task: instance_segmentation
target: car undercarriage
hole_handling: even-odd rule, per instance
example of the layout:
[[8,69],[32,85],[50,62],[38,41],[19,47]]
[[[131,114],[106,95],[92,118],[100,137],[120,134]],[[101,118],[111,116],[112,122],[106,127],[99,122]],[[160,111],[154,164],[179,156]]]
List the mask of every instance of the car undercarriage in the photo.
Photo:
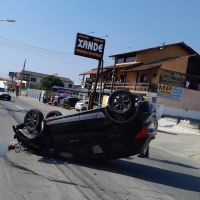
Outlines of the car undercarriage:
[[150,141],[156,137],[155,115],[148,102],[140,99],[138,95],[124,90],[116,90],[109,96],[108,105],[104,108],[98,108],[71,115],[67,115],[63,116],[59,111],[50,111],[45,118],[41,112],[41,111],[34,109],[27,112],[23,123],[13,127],[15,134],[14,136],[25,149],[34,153],[42,155],[47,155],[50,151],[61,152],[66,152],[71,154],[76,157],[87,159],[101,159],[105,160],[114,159],[140,154],[144,149],[148,148]]

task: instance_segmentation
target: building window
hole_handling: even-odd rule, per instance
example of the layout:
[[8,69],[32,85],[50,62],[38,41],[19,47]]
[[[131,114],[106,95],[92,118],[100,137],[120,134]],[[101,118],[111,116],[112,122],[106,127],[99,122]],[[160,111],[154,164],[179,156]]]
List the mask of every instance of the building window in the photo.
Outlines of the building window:
[[36,78],[31,78],[31,82],[36,82]]
[[30,74],[24,73],[25,74],[22,73],[23,80],[28,81],[30,80]]
[[72,88],[72,84],[69,84],[68,87],[71,88]]
[[125,58],[117,58],[116,63],[116,64],[123,63],[125,62]]
[[132,57],[126,57],[126,62],[132,62],[136,61],[136,57],[134,56],[130,56]]
[[147,75],[146,74],[142,74],[141,76],[140,74],[140,81],[138,82],[147,82]]

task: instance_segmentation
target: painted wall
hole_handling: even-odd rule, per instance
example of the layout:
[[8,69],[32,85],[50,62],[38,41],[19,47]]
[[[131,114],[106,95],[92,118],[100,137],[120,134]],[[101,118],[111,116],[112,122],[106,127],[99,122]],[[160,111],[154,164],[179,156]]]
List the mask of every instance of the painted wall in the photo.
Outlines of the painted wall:
[[171,116],[179,118],[192,119],[199,121],[200,121],[200,112],[192,110],[187,110],[180,108],[176,108],[169,106],[156,104],[155,107],[156,105],[156,111],[157,115],[156,115],[159,120],[162,116],[167,115],[167,116]]
[[174,60],[171,60],[170,62],[170,60],[164,63],[163,64],[161,67],[161,69],[164,69],[177,72],[182,73],[184,73],[185,74],[187,70],[188,58],[187,56],[183,56],[185,57],[178,58]]
[[180,101],[171,100],[166,98],[161,97],[157,97],[157,104],[162,104],[168,106],[179,108],[182,108],[186,110],[200,111],[200,91],[187,89],[183,88],[183,95]]
[[170,47],[165,47],[162,49],[159,48],[155,49],[151,49],[147,51],[143,52],[137,54],[136,57],[137,62],[143,62],[144,64],[153,62],[164,59],[173,57],[177,57],[190,55],[189,53],[179,46],[168,46]]
[[135,84],[136,82],[137,73],[135,72],[127,72],[127,82],[132,83],[130,84]]

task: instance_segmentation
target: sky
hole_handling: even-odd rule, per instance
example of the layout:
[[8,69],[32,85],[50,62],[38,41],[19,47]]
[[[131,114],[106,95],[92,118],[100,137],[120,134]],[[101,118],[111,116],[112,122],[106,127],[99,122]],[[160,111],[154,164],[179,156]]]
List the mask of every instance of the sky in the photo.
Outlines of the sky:
[[55,74],[69,78],[75,82],[75,84],[79,84],[82,77],[78,74],[98,66],[98,61],[94,59],[74,55],[74,51],[76,36],[77,32],[97,37],[104,38],[106,41],[104,55],[104,66],[111,66],[114,62],[109,56],[111,55],[149,48],[161,45],[163,43],[168,44],[180,42],[184,42],[200,54],[200,1],[198,0],[101,0],[27,0],[14,1],[12,0],[0,0],[0,20],[9,19],[15,19],[16,23],[11,23],[0,21],[0,77],[8,77],[8,72],[18,72],[22,70],[26,58],[26,70],[49,74]]

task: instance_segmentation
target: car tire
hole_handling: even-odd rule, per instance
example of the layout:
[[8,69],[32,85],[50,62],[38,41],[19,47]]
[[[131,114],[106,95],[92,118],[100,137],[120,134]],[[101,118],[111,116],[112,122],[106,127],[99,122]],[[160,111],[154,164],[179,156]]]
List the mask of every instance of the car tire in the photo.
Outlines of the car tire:
[[84,107],[80,110],[82,111],[86,111],[87,109],[88,108]]
[[140,98],[137,94],[130,93],[129,91],[123,90],[115,90],[110,96],[108,100],[108,105],[105,110],[106,113],[110,120],[119,123],[126,123],[134,119],[138,111],[138,106]]
[[34,137],[38,136],[41,130],[42,126],[42,122],[44,118],[44,117],[41,111],[40,111],[36,109],[31,109],[33,110],[28,111],[25,116],[24,119],[24,126],[31,136]]
[[113,112],[115,114],[121,114],[125,115],[132,111],[136,109],[137,105],[137,103],[140,99],[140,97],[136,94],[134,94],[126,90],[115,90],[110,96],[108,100],[108,106],[111,112]]
[[46,119],[50,118],[51,117],[63,116],[62,115],[62,113],[58,111],[54,110],[52,111],[51,111],[48,113],[47,114],[45,118]]
[[64,107],[66,109],[70,109],[72,107],[68,104],[65,104]]

